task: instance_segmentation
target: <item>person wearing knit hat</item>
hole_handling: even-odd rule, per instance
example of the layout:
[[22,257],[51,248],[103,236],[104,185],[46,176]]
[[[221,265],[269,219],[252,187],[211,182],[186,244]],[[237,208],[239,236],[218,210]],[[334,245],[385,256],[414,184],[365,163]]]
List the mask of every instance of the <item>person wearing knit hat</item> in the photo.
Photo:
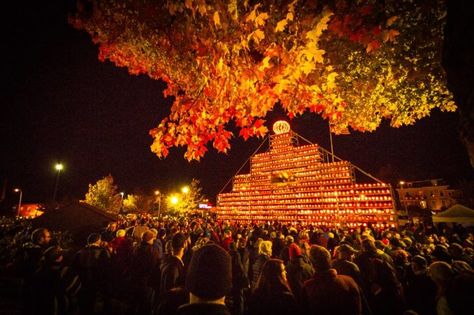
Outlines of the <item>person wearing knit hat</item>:
[[288,284],[295,297],[298,302],[302,301],[303,288],[304,282],[312,277],[314,271],[311,265],[307,262],[302,255],[302,250],[296,243],[292,243],[289,248],[289,256],[290,258],[286,266]]
[[296,243],[292,243],[289,248],[289,256],[290,260],[293,260],[302,255],[301,249]]
[[177,313],[181,315],[188,314],[222,314],[231,315],[225,304],[225,296],[230,292],[232,285],[232,268],[230,255],[221,247],[215,244],[208,244],[199,248],[193,253],[189,267],[186,274],[185,287],[189,294],[189,299],[190,303],[183,305],[178,308]]

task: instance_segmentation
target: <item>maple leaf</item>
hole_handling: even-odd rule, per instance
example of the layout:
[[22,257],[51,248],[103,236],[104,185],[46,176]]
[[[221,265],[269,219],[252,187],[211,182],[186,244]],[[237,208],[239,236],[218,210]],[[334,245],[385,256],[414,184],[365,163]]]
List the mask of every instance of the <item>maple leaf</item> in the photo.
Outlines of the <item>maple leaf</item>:
[[283,32],[285,29],[288,22],[287,19],[282,19],[284,20],[280,20],[277,24],[277,25],[274,30],[276,32]]
[[306,73],[306,75],[312,72],[315,68],[315,64],[312,62],[304,62],[306,63],[302,64],[300,68],[305,75]]
[[286,20],[291,21],[293,21],[294,17],[294,13],[292,12],[288,12],[286,18]]
[[268,128],[266,126],[262,125],[258,127],[253,127],[255,128],[254,135],[256,135],[258,137],[262,137],[266,135],[268,131]]
[[263,40],[265,37],[265,35],[263,31],[259,29],[257,29],[251,34],[251,38],[253,39],[256,44],[259,44],[261,40]]
[[237,20],[238,18],[238,5],[237,1],[239,0],[230,0],[228,6],[228,11],[231,16],[234,19],[232,20]]
[[213,16],[213,20],[214,24],[216,27],[216,28],[220,26],[221,26],[220,18],[219,15],[218,11],[215,11]]
[[254,127],[257,128],[261,127],[265,122],[265,120],[263,119],[257,119],[254,123]]
[[335,78],[339,75],[335,72],[331,72],[327,77],[327,88],[331,90],[335,88],[336,87],[335,80]]
[[317,43],[323,32],[323,31],[327,29],[328,25],[329,22],[332,16],[334,15],[332,11],[327,8],[325,8],[322,13],[322,16],[318,23],[316,24],[315,28],[306,35],[308,39],[309,39]]
[[252,131],[251,128],[244,127],[243,129],[242,127],[239,133],[239,136],[243,137],[243,138],[246,142],[251,135],[252,135]]
[[309,109],[310,109],[311,112],[320,113],[324,110],[324,106],[320,103],[316,103],[318,104],[312,104]]
[[262,5],[259,3],[255,5],[253,9],[249,14],[246,19],[246,23],[247,22],[255,21],[257,14],[257,9]]
[[376,50],[380,47],[380,42],[378,40],[374,40],[372,41],[367,45],[366,50],[367,53],[370,53]]
[[262,13],[260,13],[255,19],[255,23],[256,27],[264,26],[266,22],[266,21],[269,17],[268,13],[264,12]]
[[394,16],[390,17],[387,21],[386,24],[389,28],[398,18],[398,16]]
[[396,37],[400,34],[399,31],[398,31],[394,29],[391,29],[387,31],[384,31],[383,38],[383,42],[388,42],[386,41],[392,42],[394,41]]

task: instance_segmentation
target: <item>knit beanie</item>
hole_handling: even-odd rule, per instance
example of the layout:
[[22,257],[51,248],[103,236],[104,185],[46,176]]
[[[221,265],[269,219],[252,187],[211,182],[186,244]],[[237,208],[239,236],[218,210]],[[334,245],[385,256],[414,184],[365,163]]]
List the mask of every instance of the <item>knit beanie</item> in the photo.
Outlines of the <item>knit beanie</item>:
[[226,296],[229,292],[232,286],[231,256],[221,247],[214,244],[209,244],[201,247],[193,253],[187,274],[185,284],[187,291],[202,299],[209,300],[215,300]]
[[313,265],[318,272],[325,271],[331,268],[331,259],[329,251],[325,248],[321,246],[317,245],[312,245],[310,249],[310,259]]
[[289,257],[291,260],[300,256],[301,256],[301,249],[297,244],[293,243],[292,243],[289,248]]

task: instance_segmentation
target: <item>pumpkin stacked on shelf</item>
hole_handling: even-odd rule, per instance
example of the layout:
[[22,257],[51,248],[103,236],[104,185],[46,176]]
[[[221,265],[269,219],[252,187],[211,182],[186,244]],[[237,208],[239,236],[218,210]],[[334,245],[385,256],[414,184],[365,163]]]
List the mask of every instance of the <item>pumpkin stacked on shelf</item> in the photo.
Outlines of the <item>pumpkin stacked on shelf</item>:
[[216,211],[219,219],[242,223],[276,221],[287,223],[299,223],[323,226],[353,228],[370,224],[378,228],[394,227],[396,224],[394,206],[390,185],[383,183],[356,183],[353,165],[349,161],[326,162],[321,148],[316,144],[298,145],[296,134],[287,128],[282,128],[277,121],[274,127],[275,134],[270,136],[270,151],[252,156],[249,174],[239,174],[234,177],[232,192],[218,194]]

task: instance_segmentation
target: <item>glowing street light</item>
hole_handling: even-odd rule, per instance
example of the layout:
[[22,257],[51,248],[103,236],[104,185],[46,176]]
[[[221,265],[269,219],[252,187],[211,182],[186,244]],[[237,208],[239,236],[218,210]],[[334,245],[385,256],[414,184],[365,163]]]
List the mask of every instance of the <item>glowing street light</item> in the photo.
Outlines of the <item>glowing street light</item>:
[[64,167],[62,163],[56,163],[55,166],[55,168],[57,172],[56,180],[55,185],[53,197],[53,204],[55,204],[56,203],[56,199],[58,187],[59,181],[60,172],[64,169]]
[[21,205],[22,201],[22,190],[20,188],[16,188],[15,187],[14,192],[19,193],[19,199],[17,211],[17,216],[20,216]]
[[189,186],[184,186],[181,188],[181,192],[185,194],[188,194],[190,190]]
[[179,200],[180,199],[176,196],[171,196],[170,200],[171,204],[175,205],[178,204]]

